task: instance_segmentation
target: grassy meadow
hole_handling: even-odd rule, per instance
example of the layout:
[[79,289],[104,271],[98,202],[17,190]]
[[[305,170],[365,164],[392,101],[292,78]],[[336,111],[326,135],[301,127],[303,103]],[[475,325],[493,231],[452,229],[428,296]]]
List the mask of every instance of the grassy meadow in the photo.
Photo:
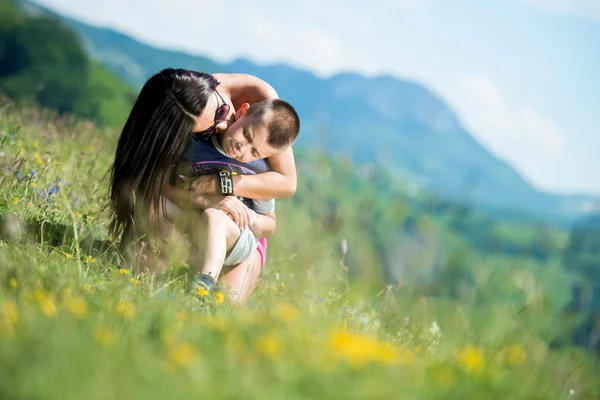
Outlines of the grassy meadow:
[[[269,243],[268,258],[257,290],[248,305],[232,306],[221,292],[199,300],[188,293],[188,268],[183,260],[174,261],[166,273],[159,275],[136,274],[122,261],[108,233],[107,176],[118,132],[69,117],[57,118],[53,113],[3,100],[0,109],[0,379],[0,399],[140,399],[191,398],[286,399],[322,398],[415,399],[588,399],[600,398],[600,372],[594,356],[570,345],[552,346],[551,341],[569,328],[566,317],[560,311],[568,300],[569,277],[552,258],[546,261],[482,253],[448,232],[441,218],[420,218],[419,229],[438,232],[436,238],[454,249],[451,259],[470,273],[468,294],[453,297],[421,289],[416,271],[401,283],[387,285],[377,255],[379,250],[362,230],[364,214],[350,196],[338,197],[336,216],[345,217],[345,227],[335,230],[319,214],[321,194],[328,188],[303,168],[299,157],[300,186],[294,198],[278,201],[278,228]],[[530,237],[528,232],[502,227],[500,235]],[[406,207],[386,208],[386,212],[405,219]],[[338,250],[342,236],[348,240],[348,261]],[[456,275],[448,274],[440,285],[452,285]]]

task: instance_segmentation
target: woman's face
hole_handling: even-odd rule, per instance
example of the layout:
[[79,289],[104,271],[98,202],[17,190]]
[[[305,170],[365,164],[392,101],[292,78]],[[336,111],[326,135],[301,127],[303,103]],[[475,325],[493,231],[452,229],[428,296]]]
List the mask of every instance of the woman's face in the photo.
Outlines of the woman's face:
[[215,89],[211,95],[204,110],[201,115],[196,118],[196,122],[193,132],[202,132],[210,128],[215,125],[215,120],[217,109],[225,103],[229,105],[229,110],[223,121],[222,121],[216,125],[217,131],[218,132],[227,130],[228,121],[235,112],[231,99],[224,93]]

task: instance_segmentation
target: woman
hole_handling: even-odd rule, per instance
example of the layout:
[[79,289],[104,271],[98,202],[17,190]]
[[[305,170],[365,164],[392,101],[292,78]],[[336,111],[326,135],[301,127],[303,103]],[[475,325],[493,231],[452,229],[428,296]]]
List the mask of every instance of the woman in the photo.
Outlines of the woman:
[[[140,237],[163,239],[164,235],[173,233],[173,227],[167,217],[166,196],[176,202],[183,197],[192,203],[199,202],[208,195],[216,195],[220,193],[217,177],[203,177],[192,183],[193,191],[172,186],[171,181],[175,166],[183,155],[191,135],[200,136],[213,134],[219,130],[226,129],[228,120],[242,103],[251,103],[278,97],[274,89],[260,78],[243,74],[207,74],[189,70],[168,68],[151,77],[142,88],[120,135],[111,172],[110,205],[115,214],[110,228],[114,237],[121,237],[122,250],[136,261],[139,256],[148,257],[147,250],[129,246]],[[268,159],[272,171],[257,175],[233,176],[233,194],[258,200],[291,196],[296,190],[296,173],[293,153],[291,148]],[[245,300],[252,292],[260,271],[261,257],[256,250],[252,256],[223,276],[223,280],[230,287],[239,289],[237,300]],[[231,214],[238,224],[245,225],[249,216],[227,209],[229,202],[224,201],[215,206]]]

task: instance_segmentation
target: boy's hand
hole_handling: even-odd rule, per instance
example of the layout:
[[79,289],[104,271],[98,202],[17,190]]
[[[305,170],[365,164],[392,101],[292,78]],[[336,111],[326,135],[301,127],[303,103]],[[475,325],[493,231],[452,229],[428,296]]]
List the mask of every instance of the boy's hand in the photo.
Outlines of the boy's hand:
[[220,209],[229,215],[242,231],[249,226],[257,214],[247,206],[235,196],[224,196],[222,197],[217,197],[218,201],[213,204],[212,208]]

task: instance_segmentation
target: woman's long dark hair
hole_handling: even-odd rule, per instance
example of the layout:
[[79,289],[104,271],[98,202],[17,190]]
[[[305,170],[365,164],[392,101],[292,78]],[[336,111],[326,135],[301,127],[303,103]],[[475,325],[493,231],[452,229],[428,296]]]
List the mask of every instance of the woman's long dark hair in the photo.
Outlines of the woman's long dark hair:
[[161,194],[168,183],[174,168],[184,152],[195,123],[195,117],[200,116],[218,83],[212,75],[189,70],[168,68],[152,76],[145,84],[139,94],[121,133],[116,150],[114,163],[111,169],[110,186],[110,206],[115,213],[109,230],[115,239],[120,237],[124,240],[131,232],[134,222],[134,210],[143,211],[145,217],[151,214],[158,216],[164,215],[165,203]]

